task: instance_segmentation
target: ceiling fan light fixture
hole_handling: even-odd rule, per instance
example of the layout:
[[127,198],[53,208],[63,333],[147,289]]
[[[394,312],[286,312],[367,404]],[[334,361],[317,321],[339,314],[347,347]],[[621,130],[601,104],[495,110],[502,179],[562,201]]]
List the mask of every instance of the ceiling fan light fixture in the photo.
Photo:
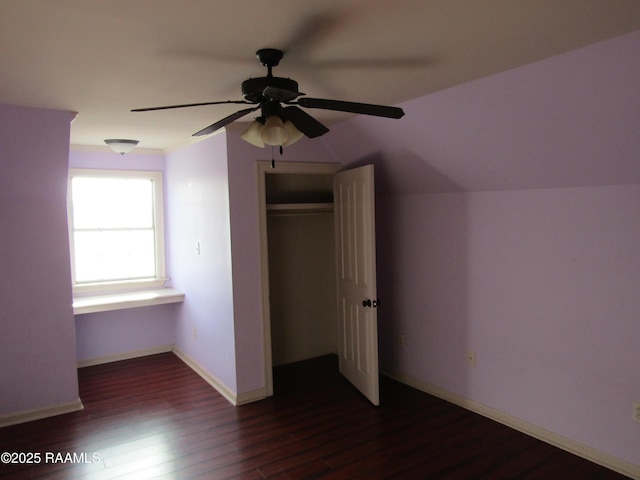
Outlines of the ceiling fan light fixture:
[[289,134],[280,117],[276,115],[273,115],[267,118],[261,136],[262,141],[267,145],[274,146],[280,146],[286,143],[289,139]]
[[268,69],[265,77],[251,78],[242,82],[242,93],[244,100],[228,100],[133,109],[132,112],[140,112],[222,104],[237,104],[252,105],[230,115],[193,134],[193,136],[203,136],[214,132],[256,110],[261,109],[261,116],[240,136],[247,142],[259,147],[266,145],[283,147],[293,144],[304,135],[311,139],[328,133],[329,129],[299,107],[336,111],[398,119],[404,115],[404,111],[398,107],[307,97],[299,91],[297,82],[291,79],[274,76],[272,70],[283,57],[283,51],[275,49],[261,49],[256,54],[259,60]]
[[265,145],[261,137],[261,135],[264,129],[264,125],[260,122],[255,119],[249,126],[246,131],[241,134],[240,137],[247,142],[255,146],[263,149]]
[[281,146],[289,146],[301,139],[305,135],[299,131],[291,121],[288,120],[284,122],[284,126],[288,133],[288,140]]
[[139,142],[138,140],[120,139],[107,139],[103,141],[113,150],[113,151],[122,155],[130,152],[136,147]]

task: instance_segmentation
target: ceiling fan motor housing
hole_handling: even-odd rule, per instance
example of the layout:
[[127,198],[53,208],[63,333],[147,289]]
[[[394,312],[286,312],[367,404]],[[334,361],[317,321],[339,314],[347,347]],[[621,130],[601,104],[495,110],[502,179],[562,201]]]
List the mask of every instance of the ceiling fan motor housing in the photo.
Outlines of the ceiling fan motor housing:
[[261,64],[269,68],[273,67],[278,65],[281,59],[283,58],[284,52],[278,49],[270,48],[265,48],[257,51],[256,56]]
[[289,92],[291,93],[290,98],[281,98],[278,100],[286,102],[294,100],[298,95],[298,83],[292,79],[279,77],[267,76],[268,77],[252,78],[242,82],[242,94],[245,100],[252,103],[259,103],[264,100],[263,91],[268,87],[273,87],[281,90],[281,93]]

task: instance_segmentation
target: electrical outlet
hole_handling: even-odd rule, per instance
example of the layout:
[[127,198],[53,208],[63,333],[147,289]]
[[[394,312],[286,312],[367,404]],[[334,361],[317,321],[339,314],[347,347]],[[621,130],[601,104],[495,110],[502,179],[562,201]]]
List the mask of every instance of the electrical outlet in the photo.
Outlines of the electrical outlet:
[[467,362],[468,366],[475,368],[476,366],[476,355],[475,351],[468,351],[467,354]]
[[633,402],[633,420],[639,423],[640,423],[640,402]]
[[398,334],[398,342],[401,348],[405,348],[405,338],[404,334],[400,334],[399,336]]

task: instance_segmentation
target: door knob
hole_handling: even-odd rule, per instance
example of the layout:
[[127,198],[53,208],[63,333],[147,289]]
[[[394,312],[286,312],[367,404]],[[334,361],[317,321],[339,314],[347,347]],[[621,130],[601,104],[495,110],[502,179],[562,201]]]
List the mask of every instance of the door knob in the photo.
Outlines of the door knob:
[[364,299],[362,303],[363,307],[371,307],[372,305],[372,301],[370,299],[366,299],[365,301]]

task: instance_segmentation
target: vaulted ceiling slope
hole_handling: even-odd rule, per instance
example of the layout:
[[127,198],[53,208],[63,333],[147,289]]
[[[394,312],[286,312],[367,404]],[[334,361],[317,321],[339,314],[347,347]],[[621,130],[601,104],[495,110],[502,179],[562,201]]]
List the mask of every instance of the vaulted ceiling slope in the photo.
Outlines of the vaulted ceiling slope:
[[380,190],[392,193],[419,193],[477,191],[640,184],[640,30],[548,59],[487,77],[400,104],[407,115],[396,122],[361,116],[342,123],[323,138],[336,157],[349,163],[375,163]]
[[[0,2],[0,103],[68,110],[80,113],[72,126],[72,144],[101,145],[104,138],[137,138],[145,148],[166,148],[181,143],[197,131],[236,110],[232,104],[138,114],[129,113],[131,108],[240,98],[240,83],[245,79],[264,75],[264,69],[254,57],[257,48],[278,48],[287,52],[275,74],[296,79],[308,96],[385,104],[396,104],[640,29],[640,2],[634,0],[487,0],[478,3],[465,0],[373,0],[306,2],[282,0],[275,7],[256,0],[227,2],[158,0],[118,0],[87,2],[83,0],[25,0]],[[348,118],[347,114],[314,111],[314,116],[329,124]]]

